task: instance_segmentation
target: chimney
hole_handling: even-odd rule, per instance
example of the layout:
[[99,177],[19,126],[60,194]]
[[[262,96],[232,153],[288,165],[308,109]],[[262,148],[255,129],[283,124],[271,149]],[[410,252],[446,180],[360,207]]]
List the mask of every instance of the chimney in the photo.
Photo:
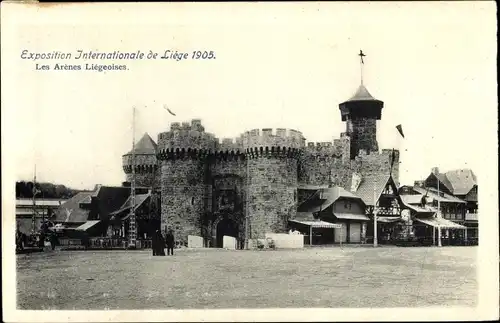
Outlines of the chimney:
[[439,174],[439,168],[437,167],[433,167],[431,171],[432,171],[433,174]]

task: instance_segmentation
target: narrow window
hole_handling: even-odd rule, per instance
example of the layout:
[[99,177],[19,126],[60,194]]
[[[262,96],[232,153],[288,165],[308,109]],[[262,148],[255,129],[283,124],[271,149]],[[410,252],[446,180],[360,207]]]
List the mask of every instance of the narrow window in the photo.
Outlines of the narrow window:
[[191,200],[191,205],[194,205],[194,197],[192,197]]

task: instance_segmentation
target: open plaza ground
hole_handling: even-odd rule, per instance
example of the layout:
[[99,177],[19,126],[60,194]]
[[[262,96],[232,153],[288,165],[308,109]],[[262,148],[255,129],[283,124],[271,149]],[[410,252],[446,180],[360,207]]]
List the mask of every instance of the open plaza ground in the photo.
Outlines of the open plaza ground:
[[346,246],[342,248],[337,246],[294,250],[256,251],[230,251],[219,249],[177,250],[173,257],[153,257],[150,251],[57,251],[17,256],[17,308],[22,309],[100,310],[107,309],[186,309],[303,307],[380,307],[461,306],[476,306],[478,285],[476,275],[477,247],[410,248],[384,247],[379,248]]

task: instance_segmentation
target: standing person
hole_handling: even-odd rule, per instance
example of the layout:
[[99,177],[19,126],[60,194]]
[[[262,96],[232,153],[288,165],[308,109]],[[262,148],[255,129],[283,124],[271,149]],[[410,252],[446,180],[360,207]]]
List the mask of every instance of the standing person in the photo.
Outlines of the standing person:
[[160,256],[165,256],[165,240],[162,233],[159,230],[159,236],[158,249],[159,247],[158,254]]
[[159,230],[156,230],[152,237],[152,246],[153,256],[158,256],[159,242]]
[[57,239],[56,235],[57,234],[53,233],[50,235],[50,239],[51,249],[54,250],[55,250]]
[[167,254],[168,255],[173,255],[173,252],[175,240],[172,230],[169,230],[166,236]]

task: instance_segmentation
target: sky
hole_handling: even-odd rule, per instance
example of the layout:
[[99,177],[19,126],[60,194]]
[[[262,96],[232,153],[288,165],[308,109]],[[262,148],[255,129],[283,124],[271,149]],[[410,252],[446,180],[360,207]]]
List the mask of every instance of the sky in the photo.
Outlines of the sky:
[[[14,180],[31,180],[36,163],[38,181],[48,181],[79,189],[90,189],[96,184],[119,185],[125,180],[120,157],[131,149],[132,133],[132,106],[137,106],[136,131],[137,140],[147,131],[156,141],[158,133],[169,129],[170,123],[201,119],[205,129],[220,137],[236,137],[249,129],[282,127],[300,130],[308,141],[331,141],[345,131],[338,105],[352,96],[360,83],[359,49],[365,52],[364,83],[374,97],[385,102],[377,134],[380,148],[396,148],[401,150],[400,182],[405,185],[426,177],[434,165],[445,171],[460,168],[471,168],[480,179],[488,176],[485,160],[496,157],[497,118],[496,67],[496,22],[494,2],[437,3],[292,3],[261,5],[211,4],[145,5],[139,10],[129,5],[110,7],[88,6],[84,16],[74,5],[47,7],[8,21],[12,27],[1,31],[9,45],[2,49],[2,73],[9,76],[9,84],[2,84],[2,167],[12,166]],[[128,71],[42,71],[34,69],[36,62],[19,59],[23,49],[33,52],[73,52],[77,50],[162,52],[169,49],[190,53],[194,50],[214,51],[217,59],[201,61],[187,60],[178,62],[161,60],[127,61]],[[401,123],[406,136],[403,140],[394,127]],[[174,118],[161,107],[165,104],[177,114]],[[79,63],[53,60],[38,64]]]

